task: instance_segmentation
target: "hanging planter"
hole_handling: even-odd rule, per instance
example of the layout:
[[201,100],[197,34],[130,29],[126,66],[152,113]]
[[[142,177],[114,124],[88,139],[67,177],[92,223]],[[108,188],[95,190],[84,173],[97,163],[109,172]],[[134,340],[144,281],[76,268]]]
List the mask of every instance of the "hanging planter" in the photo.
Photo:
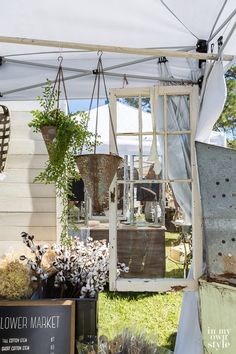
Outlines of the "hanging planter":
[[102,76],[107,101],[108,101],[108,97],[103,68],[101,57],[102,53],[98,60],[97,69],[94,71],[95,77],[92,95],[89,110],[89,117],[95,92],[96,85],[97,83],[97,107],[95,136],[94,149],[94,154],[79,155],[75,157],[78,168],[88,194],[92,201],[93,211],[99,213],[103,211],[106,203],[108,190],[116,173],[119,166],[123,159],[118,154],[118,149],[115,136],[115,132],[111,115],[109,104],[108,104],[110,124],[113,135],[113,139],[115,146],[116,154],[112,153],[108,154],[97,154],[96,152],[98,132],[97,134],[98,124],[98,111],[99,105],[100,81]]
[[[48,80],[44,88],[43,95],[39,98],[41,110],[35,110],[31,112],[34,118],[28,125],[33,128],[34,132],[41,132],[43,136],[49,155],[49,159],[45,169],[36,177],[35,181],[43,183],[54,183],[56,187],[56,193],[61,199],[63,207],[60,220],[62,227],[61,240],[66,242],[68,233],[68,196],[71,195],[71,187],[72,179],[79,179],[78,171],[74,157],[76,151],[80,151],[84,144],[89,152],[94,145],[90,142],[93,135],[87,130],[88,114],[83,112],[70,113],[66,90],[64,81],[62,65],[62,57],[57,58],[60,63],[54,85]],[[59,106],[61,91],[64,90],[64,96],[66,100],[68,114],[61,110]]]
[[48,153],[50,157],[52,156],[51,147],[53,142],[57,135],[57,130],[56,126],[50,125],[46,126],[44,126],[40,128],[40,130],[42,134],[44,140],[48,151]]
[[10,118],[9,111],[7,107],[3,105],[0,105],[1,109],[4,112],[0,113],[0,172],[1,174],[4,170],[6,162],[9,145],[10,135]]
[[112,154],[87,154],[83,155],[76,156],[76,162],[88,194],[92,201],[93,210],[99,213],[103,211],[106,200],[108,190],[116,172],[122,160],[120,156]]

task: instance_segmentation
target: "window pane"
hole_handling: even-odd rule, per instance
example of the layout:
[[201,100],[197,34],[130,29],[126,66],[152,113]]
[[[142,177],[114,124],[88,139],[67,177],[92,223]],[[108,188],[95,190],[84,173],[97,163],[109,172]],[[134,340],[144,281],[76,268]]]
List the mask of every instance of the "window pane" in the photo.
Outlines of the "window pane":
[[163,131],[165,130],[164,119],[164,96],[158,96],[157,101],[157,115],[156,119],[157,129],[159,131]]
[[167,96],[167,125],[168,131],[177,131],[188,130],[190,129],[190,125],[189,104],[189,96],[184,95],[186,96]]
[[165,244],[166,256],[166,272],[165,276],[169,278],[182,278],[187,276],[192,260],[192,229],[190,220],[191,216],[191,188],[190,184],[184,183],[172,183],[167,185],[166,194],[166,206],[165,210],[166,222]]
[[117,133],[137,133],[139,130],[138,106],[138,97],[127,97],[129,98],[124,98],[120,99],[117,103]]
[[190,149],[190,135],[186,134],[182,134],[180,135],[169,135],[167,139],[168,162],[168,175],[169,179],[191,179],[191,172]]

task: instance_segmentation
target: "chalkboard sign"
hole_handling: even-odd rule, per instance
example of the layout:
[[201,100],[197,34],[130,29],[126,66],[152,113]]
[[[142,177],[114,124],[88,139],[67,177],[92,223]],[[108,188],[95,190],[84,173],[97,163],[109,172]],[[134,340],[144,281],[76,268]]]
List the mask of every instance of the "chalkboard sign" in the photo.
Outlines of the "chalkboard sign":
[[30,300],[28,301],[18,301],[14,302],[4,301],[0,302],[0,353],[35,354],[74,354],[74,337],[75,311],[74,302],[69,300],[44,300],[36,301]]

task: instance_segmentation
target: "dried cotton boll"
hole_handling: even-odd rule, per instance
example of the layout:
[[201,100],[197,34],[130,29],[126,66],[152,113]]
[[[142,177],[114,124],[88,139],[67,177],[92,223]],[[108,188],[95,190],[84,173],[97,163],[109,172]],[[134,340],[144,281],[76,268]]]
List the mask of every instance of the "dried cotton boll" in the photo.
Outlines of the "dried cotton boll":
[[0,268],[0,298],[5,299],[11,300],[15,300],[27,298],[31,297],[33,289],[31,288],[30,281],[30,275],[28,267],[22,264],[18,261],[14,261],[7,263],[4,267]]

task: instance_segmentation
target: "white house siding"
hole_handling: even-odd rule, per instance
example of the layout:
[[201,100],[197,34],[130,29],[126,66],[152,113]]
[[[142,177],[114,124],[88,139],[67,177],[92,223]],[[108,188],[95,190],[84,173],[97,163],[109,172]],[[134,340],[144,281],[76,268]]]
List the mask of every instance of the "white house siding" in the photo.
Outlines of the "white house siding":
[[[8,158],[5,172],[7,177],[2,181],[0,181],[0,256],[6,252],[16,249],[22,248],[22,243],[20,234],[23,230],[34,235],[37,241],[49,242],[56,241],[57,228],[55,187],[52,185],[48,185],[37,183],[33,183],[34,178],[40,173],[44,167],[48,157],[46,148],[43,140],[41,134],[33,133],[32,128],[28,128],[28,122],[33,118],[28,111],[36,107],[30,103],[24,103],[13,104],[4,103],[10,108],[11,114],[11,135]],[[22,111],[16,108],[23,106],[27,106],[27,111]]]

